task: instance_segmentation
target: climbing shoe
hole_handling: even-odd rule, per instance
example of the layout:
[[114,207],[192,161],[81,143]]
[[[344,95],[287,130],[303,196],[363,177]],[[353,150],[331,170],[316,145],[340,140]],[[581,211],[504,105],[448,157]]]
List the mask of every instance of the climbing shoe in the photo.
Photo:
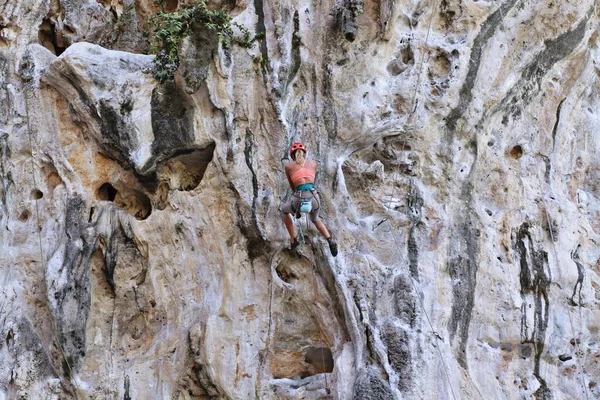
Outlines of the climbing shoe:
[[337,243],[331,238],[328,238],[327,240],[328,242],[330,251],[333,257],[336,257],[338,253]]

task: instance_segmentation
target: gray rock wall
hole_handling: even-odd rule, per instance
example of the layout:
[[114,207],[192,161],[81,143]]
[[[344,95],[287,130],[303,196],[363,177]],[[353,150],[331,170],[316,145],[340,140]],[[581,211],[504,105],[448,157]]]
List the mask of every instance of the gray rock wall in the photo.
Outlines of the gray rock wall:
[[[149,1],[4,0],[0,8],[0,399],[26,398],[297,399],[435,399],[599,398],[600,254],[600,146],[599,15],[595,1],[476,0],[265,2],[223,3],[235,21],[264,36],[252,49],[224,49],[207,32],[197,31],[183,42],[180,68],[174,81],[158,85],[151,73],[153,57],[143,33],[156,9]],[[295,223],[305,237],[299,251],[293,254],[277,209],[290,195],[283,169],[290,143],[303,140],[320,166],[317,183],[322,203],[321,216],[339,243],[340,255],[331,258],[325,242],[305,218]],[[169,11],[185,6],[185,2],[167,1]]]

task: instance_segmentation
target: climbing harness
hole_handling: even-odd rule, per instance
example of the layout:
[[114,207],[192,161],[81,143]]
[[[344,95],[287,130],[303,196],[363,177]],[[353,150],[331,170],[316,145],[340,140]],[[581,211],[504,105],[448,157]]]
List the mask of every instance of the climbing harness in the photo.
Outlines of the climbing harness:
[[[31,132],[31,125],[29,111],[28,91],[24,91],[24,95],[28,137],[30,148],[31,171],[33,187],[37,189],[37,182],[35,176],[35,159],[33,143]],[[54,336],[54,340],[60,352],[69,372],[69,376],[73,378],[74,376],[72,368],[68,359],[60,342],[58,334],[58,328],[56,322],[48,303],[48,310],[52,324]],[[44,271],[44,276],[46,276],[45,266],[43,252],[42,233],[42,229],[40,213],[38,202],[40,200],[36,197],[34,198],[35,202],[36,218],[40,259],[40,263]],[[75,397],[79,400],[79,388],[76,380],[72,378],[71,382],[75,388]],[[49,297],[49,290],[45,279],[44,278],[42,286],[46,295],[47,300]]]
[[[312,210],[312,200],[313,198],[318,202],[317,209],[320,208],[320,203],[318,198],[316,195],[318,193],[314,187],[310,189],[302,191],[296,191],[291,195],[297,198],[299,202],[299,206],[296,210],[292,203],[292,211],[294,211],[296,218],[300,218],[302,214],[309,214]],[[303,194],[306,193],[310,193],[310,197],[304,197]]]

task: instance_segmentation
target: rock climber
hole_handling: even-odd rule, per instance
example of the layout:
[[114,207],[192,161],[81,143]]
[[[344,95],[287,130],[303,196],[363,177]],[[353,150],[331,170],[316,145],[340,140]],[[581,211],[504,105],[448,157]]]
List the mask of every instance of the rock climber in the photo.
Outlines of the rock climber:
[[315,226],[328,242],[331,254],[335,257],[338,252],[336,243],[332,238],[323,222],[319,218],[320,199],[318,193],[314,187],[316,173],[318,166],[316,161],[306,159],[307,150],[303,143],[297,142],[290,147],[290,157],[294,160],[285,165],[285,170],[288,181],[293,192],[292,199],[281,207],[283,221],[287,229],[291,239],[291,247],[293,251],[298,245],[298,241],[296,237],[293,222],[290,214],[294,213],[298,219],[302,212],[307,212]]

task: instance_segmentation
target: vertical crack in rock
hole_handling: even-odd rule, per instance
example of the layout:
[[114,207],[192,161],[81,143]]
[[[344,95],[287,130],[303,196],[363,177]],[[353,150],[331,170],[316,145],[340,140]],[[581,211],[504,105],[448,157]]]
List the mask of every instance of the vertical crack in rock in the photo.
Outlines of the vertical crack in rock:
[[[536,250],[534,242],[529,231],[530,225],[526,222],[521,225],[517,233],[515,249],[520,259],[520,291],[522,300],[521,311],[521,339],[523,344],[533,344],[534,352],[534,374],[542,387],[538,390],[542,398],[551,398],[551,393],[544,379],[540,376],[540,361],[544,348],[549,312],[549,302],[548,291],[551,281],[548,262],[548,254],[543,250]],[[531,334],[529,330],[528,317],[527,312],[533,301],[533,328]]]
[[[237,221],[240,232],[247,240],[247,251],[251,261],[262,256],[267,256],[271,251],[271,245],[269,241],[265,240],[258,225],[255,211],[252,206],[250,209],[250,222],[242,210],[247,209],[241,203],[240,194],[234,184],[230,182],[228,186],[236,200],[236,206]],[[253,200],[254,205],[255,200]]]
[[252,205],[252,212],[253,220],[258,223],[256,212],[256,204],[258,197],[258,182],[256,173],[253,167],[253,142],[254,136],[252,132],[249,128],[246,128],[245,148],[244,150],[245,160],[246,164],[252,175],[253,198]]
[[[67,199],[66,210],[66,242],[63,261],[59,271],[51,271],[57,274],[57,281],[51,282],[49,296],[52,296],[55,306],[53,311],[57,320],[59,339],[65,354],[69,361],[71,368],[77,368],[81,359],[85,354],[86,327],[91,300],[91,292],[89,272],[89,263],[95,248],[96,237],[93,229],[88,230],[89,226],[86,221],[87,213],[86,205],[83,199],[79,197]],[[64,368],[67,373],[70,368]]]
[[[571,257],[577,267],[578,277],[573,289],[573,292],[570,300],[572,305],[577,305],[582,306],[582,298],[581,293],[583,282],[585,275],[585,269],[582,263],[579,256],[579,250],[582,245],[578,245],[576,249],[571,253]],[[578,294],[578,300],[576,303],[574,299],[577,292]]]
[[556,142],[556,136],[558,128],[560,121],[560,115],[562,107],[566,99],[567,98],[563,98],[560,102],[557,108],[556,113],[556,119],[552,132],[552,137],[553,149],[555,148]]
[[518,0],[508,0],[498,8],[495,12],[491,14],[481,26],[480,31],[473,42],[467,75],[459,93],[459,100],[457,106],[451,110],[449,114],[446,118],[446,125],[451,133],[455,131],[457,122],[463,115],[472,99],[472,91],[477,75],[482,56],[483,50],[488,41],[494,34],[496,29],[502,20],[502,16],[507,14],[513,7]]
[[409,217],[411,220],[411,224],[409,229],[408,248],[409,265],[411,276],[415,279],[419,279],[418,268],[418,262],[419,252],[415,237],[415,229],[421,220],[421,211],[424,202],[419,190],[413,181],[411,179],[410,191],[408,195],[408,209]]

